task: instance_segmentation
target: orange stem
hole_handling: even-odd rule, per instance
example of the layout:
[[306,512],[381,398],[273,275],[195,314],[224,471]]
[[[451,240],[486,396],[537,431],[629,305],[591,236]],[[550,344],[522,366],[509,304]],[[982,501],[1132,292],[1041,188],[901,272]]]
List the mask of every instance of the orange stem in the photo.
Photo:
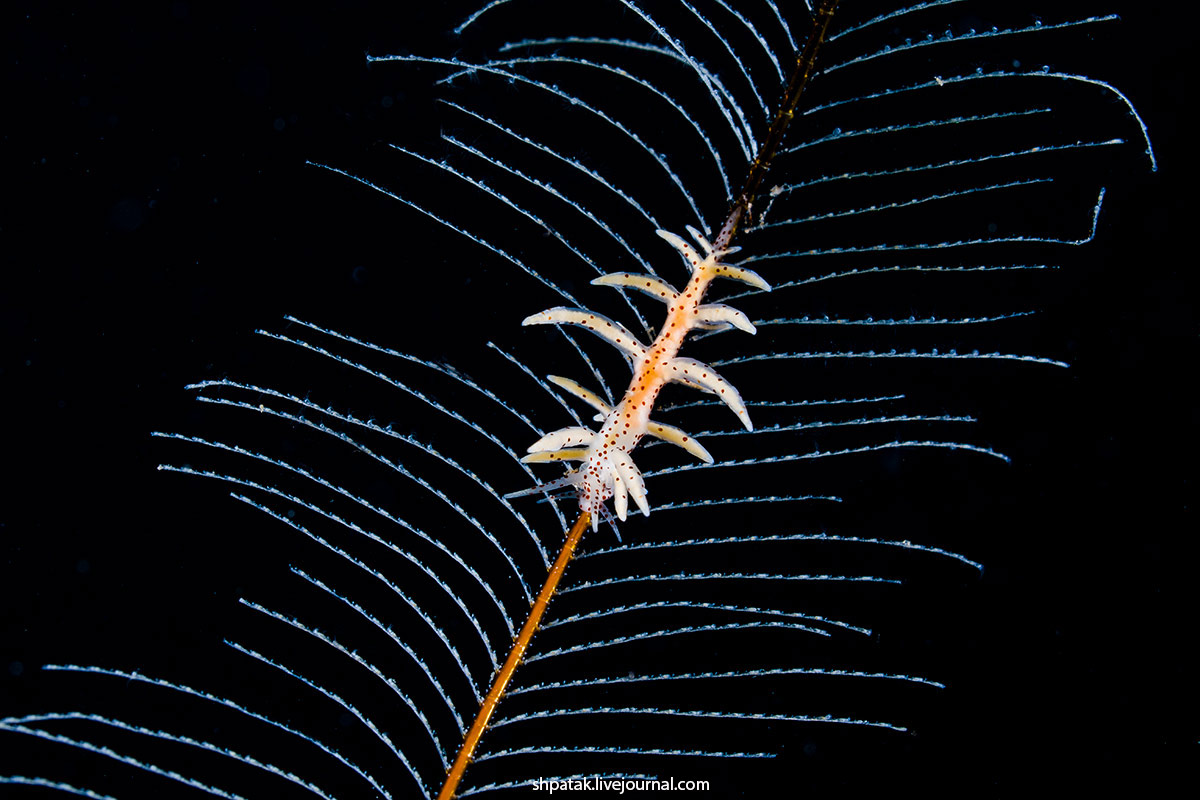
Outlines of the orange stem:
[[[812,30],[803,50],[797,54],[796,64],[784,94],[781,106],[753,163],[747,180],[720,232],[715,244],[718,249],[727,247],[741,223],[750,212],[753,200],[791,120],[802,93],[815,68],[817,52],[824,40],[837,0],[822,0],[816,11]],[[438,800],[452,800],[466,768],[495,709],[523,656],[590,520],[590,515],[584,511],[573,525],[523,628],[489,691],[439,794]]]
[[590,514],[582,512],[568,533],[565,543],[532,607],[531,611],[504,664],[499,671],[489,691],[439,794],[438,800],[451,800],[495,709],[522,658],[528,646],[577,546],[590,522]]

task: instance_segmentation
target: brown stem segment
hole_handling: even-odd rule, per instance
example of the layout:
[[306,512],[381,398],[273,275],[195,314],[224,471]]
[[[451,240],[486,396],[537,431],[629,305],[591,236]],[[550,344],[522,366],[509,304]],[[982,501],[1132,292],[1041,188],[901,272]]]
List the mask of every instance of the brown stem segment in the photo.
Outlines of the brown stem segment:
[[442,788],[437,800],[452,800],[467,766],[473,757],[474,751],[498,703],[505,691],[530,642],[575,550],[590,522],[590,514],[582,512],[567,535],[565,543],[531,609],[529,616],[515,641],[505,662],[497,674],[476,718],[470,729]]
[[823,0],[816,9],[811,32],[804,48],[797,54],[796,62],[777,112],[772,122],[765,139],[751,165],[747,180],[734,203],[714,245],[717,250],[727,248],[741,223],[750,216],[752,204],[774,156],[793,117],[803,91],[814,71],[818,52],[825,39],[826,33],[838,0]]

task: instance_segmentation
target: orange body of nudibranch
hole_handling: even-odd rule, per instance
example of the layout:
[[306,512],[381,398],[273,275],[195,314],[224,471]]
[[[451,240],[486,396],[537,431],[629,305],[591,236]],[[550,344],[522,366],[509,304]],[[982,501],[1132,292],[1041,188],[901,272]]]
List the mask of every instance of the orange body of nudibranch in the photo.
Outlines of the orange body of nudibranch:
[[546,492],[572,485],[578,493],[580,509],[591,514],[594,529],[602,515],[605,501],[612,497],[617,516],[624,521],[630,495],[644,515],[649,513],[644,480],[629,455],[646,434],[677,444],[708,463],[712,458],[696,440],[675,427],[655,422],[649,417],[663,385],[674,381],[715,394],[735,412],[748,430],[753,427],[738,391],[706,364],[677,356],[686,336],[692,329],[725,330],[734,327],[754,334],[755,328],[742,312],[727,306],[701,303],[709,284],[717,277],[734,278],[766,291],[771,288],[760,276],[749,270],[720,262],[721,257],[737,249],[714,249],[697,230],[688,228],[704,251],[703,257],[682,238],[662,230],[657,233],[677,248],[689,263],[693,274],[681,293],[655,276],[616,272],[593,280],[594,284],[633,288],[667,302],[668,315],[656,339],[648,346],[641,344],[624,326],[601,315],[581,309],[553,308],[526,318],[522,324],[576,324],[587,328],[623,351],[633,369],[633,377],[622,399],[612,408],[593,393],[571,380],[551,375],[551,380],[596,408],[603,423],[598,433],[578,426],[549,433],[531,446],[524,462],[583,461],[581,468],[558,480],[511,496]]

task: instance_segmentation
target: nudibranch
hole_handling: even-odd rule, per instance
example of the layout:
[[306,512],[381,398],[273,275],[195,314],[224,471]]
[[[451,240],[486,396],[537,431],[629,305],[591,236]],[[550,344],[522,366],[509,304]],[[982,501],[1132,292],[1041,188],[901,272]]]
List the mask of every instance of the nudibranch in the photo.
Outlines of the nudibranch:
[[703,251],[703,258],[684,238],[660,229],[657,233],[678,250],[691,267],[692,277],[681,292],[654,275],[621,272],[604,275],[591,282],[596,285],[631,288],[662,300],[668,307],[667,317],[654,341],[647,347],[620,323],[588,310],[557,307],[527,317],[521,325],[568,324],[582,326],[618,348],[630,363],[634,373],[628,388],[617,405],[609,407],[600,397],[571,379],[549,375],[551,381],[595,408],[601,425],[597,432],[584,427],[568,427],[549,433],[530,446],[523,463],[579,461],[583,465],[561,478],[509,496],[551,492],[572,486],[578,494],[580,510],[590,514],[594,531],[606,513],[605,502],[613,497],[615,514],[625,521],[630,496],[644,516],[649,514],[644,478],[629,455],[645,435],[675,444],[707,463],[714,459],[700,443],[678,428],[651,420],[650,416],[659,393],[667,383],[674,382],[715,394],[736,414],[748,431],[754,428],[739,392],[709,365],[677,355],[688,333],[695,329],[716,331],[737,329],[753,334],[757,331],[744,312],[723,304],[701,304],[708,286],[716,278],[731,278],[768,292],[771,286],[753,271],[721,262],[721,258],[741,248],[715,248],[700,232],[689,226],[688,230]]

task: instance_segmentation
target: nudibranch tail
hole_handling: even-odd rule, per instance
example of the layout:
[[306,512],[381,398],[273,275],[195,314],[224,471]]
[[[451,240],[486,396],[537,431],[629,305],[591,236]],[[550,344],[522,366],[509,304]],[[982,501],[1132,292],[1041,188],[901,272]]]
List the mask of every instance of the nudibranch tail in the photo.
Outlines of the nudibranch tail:
[[568,427],[549,433],[530,446],[522,462],[583,461],[579,469],[555,481],[510,496],[554,491],[569,486],[577,489],[581,511],[591,514],[593,529],[608,513],[604,504],[611,497],[617,519],[626,520],[630,497],[644,516],[650,513],[644,478],[629,455],[646,434],[681,447],[708,464],[714,457],[694,438],[675,427],[651,420],[650,415],[660,390],[668,383],[678,383],[716,395],[733,411],[748,431],[754,429],[741,394],[709,365],[677,354],[691,330],[725,331],[735,328],[754,335],[756,327],[742,311],[723,304],[700,304],[709,284],[718,277],[737,280],[764,291],[771,289],[765,280],[751,270],[722,263],[720,259],[739,248],[715,248],[698,229],[687,227],[700,250],[676,234],[659,230],[658,235],[675,247],[691,267],[691,278],[681,291],[654,275],[625,272],[609,273],[591,281],[595,285],[634,289],[665,302],[668,314],[653,343],[644,346],[624,325],[589,310],[557,307],[527,317],[522,324],[569,324],[584,327],[619,349],[633,368],[631,383],[615,407],[573,380],[549,375],[549,380],[595,409],[601,426],[596,432],[584,427]]

